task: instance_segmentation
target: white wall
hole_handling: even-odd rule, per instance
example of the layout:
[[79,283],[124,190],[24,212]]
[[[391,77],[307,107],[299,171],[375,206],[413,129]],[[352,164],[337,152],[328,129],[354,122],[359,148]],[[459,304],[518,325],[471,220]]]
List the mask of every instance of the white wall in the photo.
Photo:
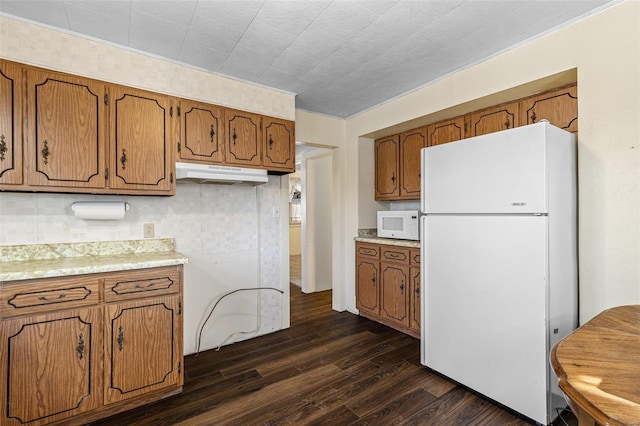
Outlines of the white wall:
[[[261,329],[256,333],[235,336],[232,341],[289,327],[288,201],[287,178],[271,176],[268,184],[259,187],[184,184],[179,182],[175,196],[167,197],[10,193],[0,193],[0,244],[23,244],[53,242],[96,241],[142,238],[143,223],[155,223],[156,238],[175,238],[177,250],[189,258],[185,271],[184,299],[185,353],[194,352],[196,331],[208,308],[227,291],[257,286],[278,288],[285,292],[262,291],[260,306]],[[0,16],[0,58],[178,96],[293,120],[295,115],[293,95],[225,78],[156,58],[28,23]],[[234,332],[252,330],[256,327],[258,303],[256,291],[233,294],[220,303],[204,332],[202,349],[214,348]],[[128,201],[132,207],[123,221],[96,222],[74,219],[69,206],[74,200],[119,199]],[[281,214],[274,218],[274,208]]]
[[306,162],[306,190],[304,195],[306,204],[306,224],[307,238],[305,263],[306,269],[306,278],[303,282],[302,290],[308,293],[332,289],[332,215],[327,213],[332,212],[332,181],[331,177],[332,163],[331,152],[318,157],[308,158]]
[[[340,204],[337,208],[340,231],[334,234],[334,257],[343,263],[333,265],[340,277],[334,277],[334,294],[340,294],[340,304],[334,298],[334,308],[355,311],[354,239],[358,228],[370,226],[370,214],[359,211],[360,197],[370,198],[368,185],[363,185],[367,193],[360,193],[360,155],[359,138],[372,132],[465,103],[472,109],[476,100],[571,69],[576,68],[578,77],[579,139],[578,143],[580,300],[580,321],[585,322],[607,307],[640,302],[640,144],[640,2],[632,0],[624,2],[562,29],[503,53],[345,121],[345,136],[334,158],[334,184]],[[298,114],[297,130],[312,133],[323,119]],[[367,222],[360,226],[360,218]]]

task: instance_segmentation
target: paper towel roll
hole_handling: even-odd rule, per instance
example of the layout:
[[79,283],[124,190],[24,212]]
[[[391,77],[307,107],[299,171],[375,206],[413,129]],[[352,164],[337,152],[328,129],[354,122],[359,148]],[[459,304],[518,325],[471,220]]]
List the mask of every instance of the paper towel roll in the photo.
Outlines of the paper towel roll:
[[74,202],[71,207],[74,212],[75,217],[88,220],[116,220],[123,219],[126,211],[129,207],[128,203],[119,201],[89,201],[85,202]]

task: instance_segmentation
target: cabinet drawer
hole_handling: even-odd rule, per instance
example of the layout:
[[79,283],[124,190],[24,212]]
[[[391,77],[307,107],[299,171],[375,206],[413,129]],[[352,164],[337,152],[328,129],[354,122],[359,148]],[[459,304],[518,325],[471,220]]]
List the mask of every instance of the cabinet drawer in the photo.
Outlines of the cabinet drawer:
[[144,269],[128,271],[105,275],[105,301],[112,301],[168,294],[179,293],[181,284],[180,279],[180,270],[181,266],[168,267]]
[[364,257],[374,259],[379,259],[380,251],[380,246],[375,244],[363,243],[356,242],[356,256]]
[[381,261],[400,264],[405,265],[409,265],[410,261],[410,249],[406,248],[392,247],[386,247],[382,249],[381,257]]
[[419,267],[420,265],[420,249],[411,249],[410,252],[410,262],[411,266],[414,266]]
[[7,317],[28,314],[93,305],[99,303],[99,279],[93,275],[89,276],[51,278],[8,282],[3,283],[0,292],[0,317]]

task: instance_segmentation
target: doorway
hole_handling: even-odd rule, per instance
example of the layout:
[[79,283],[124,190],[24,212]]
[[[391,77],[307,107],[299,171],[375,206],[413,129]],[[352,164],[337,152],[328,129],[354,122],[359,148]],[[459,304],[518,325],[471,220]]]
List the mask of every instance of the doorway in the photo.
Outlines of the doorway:
[[332,226],[331,219],[332,189],[332,150],[324,147],[296,143],[296,173],[289,175],[289,222],[290,264],[290,283],[299,287],[302,293],[311,293],[332,289]]

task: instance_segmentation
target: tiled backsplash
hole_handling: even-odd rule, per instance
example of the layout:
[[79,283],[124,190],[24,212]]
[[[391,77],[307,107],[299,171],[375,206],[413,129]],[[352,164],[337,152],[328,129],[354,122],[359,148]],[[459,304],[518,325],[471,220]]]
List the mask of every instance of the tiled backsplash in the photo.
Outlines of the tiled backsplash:
[[[230,290],[256,286],[281,288],[281,220],[273,215],[274,206],[281,209],[280,177],[270,176],[268,184],[258,186],[197,184],[179,182],[175,196],[170,197],[0,192],[0,245],[32,244],[143,239],[143,223],[154,223],[155,238],[174,238],[176,250],[190,259],[185,269],[185,352],[191,353],[195,330],[209,301]],[[87,200],[122,200],[131,204],[124,219],[111,221],[85,220],[74,217],[71,207],[72,202]],[[261,295],[261,327],[259,335],[281,329],[282,296],[275,292],[263,291]],[[203,338],[203,349],[217,346],[228,335],[237,331],[237,325],[250,330],[252,325],[245,325],[240,321],[227,320],[224,324],[214,323],[215,328]],[[239,299],[227,303],[225,316],[233,318],[236,314],[248,318],[245,322],[255,324],[256,304]],[[260,270],[257,264],[258,237],[260,240]]]

